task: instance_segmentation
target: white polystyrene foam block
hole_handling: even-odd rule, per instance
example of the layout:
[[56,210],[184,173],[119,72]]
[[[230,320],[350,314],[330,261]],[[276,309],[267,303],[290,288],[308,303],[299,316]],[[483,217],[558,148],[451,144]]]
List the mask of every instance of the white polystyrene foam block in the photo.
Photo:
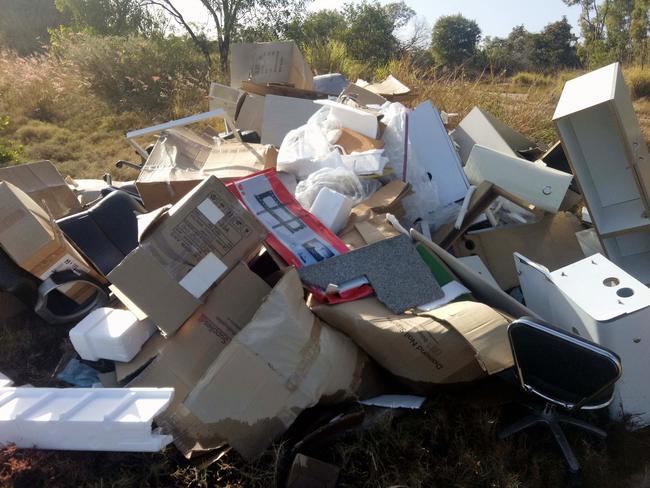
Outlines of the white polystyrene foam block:
[[155,416],[166,408],[173,396],[174,388],[8,388],[0,388],[0,446],[14,444],[20,448],[32,448],[66,450],[146,452],[158,451],[172,441],[172,436],[153,433],[151,424]]
[[317,217],[322,223],[334,233],[338,233],[346,224],[353,206],[353,201],[349,198],[327,187],[323,187],[319,192],[310,209],[310,213]]
[[105,307],[94,310],[70,330],[69,336],[74,348],[82,359],[94,361],[104,359],[126,362],[132,360],[147,340],[156,330],[155,326],[150,320],[139,321],[131,311]]

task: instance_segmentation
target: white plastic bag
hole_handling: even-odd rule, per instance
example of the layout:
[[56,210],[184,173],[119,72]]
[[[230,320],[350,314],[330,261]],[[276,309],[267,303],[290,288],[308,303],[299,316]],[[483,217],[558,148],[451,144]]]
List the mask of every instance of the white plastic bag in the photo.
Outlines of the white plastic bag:
[[366,199],[371,194],[376,190],[376,187],[372,188],[365,188],[357,176],[350,170],[343,168],[323,168],[311,174],[304,180],[299,182],[296,188],[295,195],[298,202],[306,209],[310,209],[320,190],[324,187],[326,187],[351,199],[355,205]]

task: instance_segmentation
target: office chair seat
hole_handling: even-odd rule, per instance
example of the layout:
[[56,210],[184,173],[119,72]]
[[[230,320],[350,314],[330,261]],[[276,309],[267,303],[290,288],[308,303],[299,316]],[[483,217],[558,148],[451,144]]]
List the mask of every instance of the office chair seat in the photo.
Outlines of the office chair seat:
[[544,407],[540,409],[533,407],[530,415],[503,429],[499,435],[502,439],[541,422],[548,426],[562,451],[571,472],[579,472],[580,466],[560,426],[566,424],[583,429],[602,438],[607,437],[604,430],[559,411],[561,409],[572,412],[606,407],[612,400],[616,381],[620,378],[622,371],[620,358],[613,352],[597,344],[567,332],[541,320],[525,317],[511,323],[508,328],[508,335],[515,362],[516,375],[523,390],[544,400]]

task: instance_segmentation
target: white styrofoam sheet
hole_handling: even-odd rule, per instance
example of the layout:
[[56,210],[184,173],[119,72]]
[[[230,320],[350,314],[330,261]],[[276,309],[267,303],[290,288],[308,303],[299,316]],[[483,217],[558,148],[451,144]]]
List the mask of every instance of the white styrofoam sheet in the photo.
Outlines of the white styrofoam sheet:
[[144,452],[158,451],[172,441],[172,437],[152,432],[151,425],[154,417],[168,405],[174,392],[173,388],[8,388],[0,388],[0,445],[14,444],[20,448],[32,448],[66,450]]

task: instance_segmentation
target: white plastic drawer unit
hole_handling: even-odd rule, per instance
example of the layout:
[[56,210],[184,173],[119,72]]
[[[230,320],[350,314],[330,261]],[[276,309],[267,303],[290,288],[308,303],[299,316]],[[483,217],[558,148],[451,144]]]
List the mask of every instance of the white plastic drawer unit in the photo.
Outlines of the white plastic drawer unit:
[[619,419],[629,415],[631,421],[639,427],[650,424],[650,382],[648,378],[650,362],[650,289],[600,254],[596,254],[550,273],[546,268],[515,253],[515,263],[527,307],[544,319],[565,330],[582,336],[612,350],[622,359],[623,374],[616,387],[614,400],[610,406],[611,416]]
[[564,148],[587,203],[593,221],[608,257],[645,284],[650,283],[650,206],[649,197],[650,191],[650,156],[619,64],[615,63],[567,82],[565,86],[553,117],[559,132]]
[[172,437],[152,432],[152,422],[155,416],[167,407],[174,393],[174,388],[49,388],[8,387],[0,389],[0,446],[14,444],[20,448],[35,448],[69,450],[155,452],[172,441]]

